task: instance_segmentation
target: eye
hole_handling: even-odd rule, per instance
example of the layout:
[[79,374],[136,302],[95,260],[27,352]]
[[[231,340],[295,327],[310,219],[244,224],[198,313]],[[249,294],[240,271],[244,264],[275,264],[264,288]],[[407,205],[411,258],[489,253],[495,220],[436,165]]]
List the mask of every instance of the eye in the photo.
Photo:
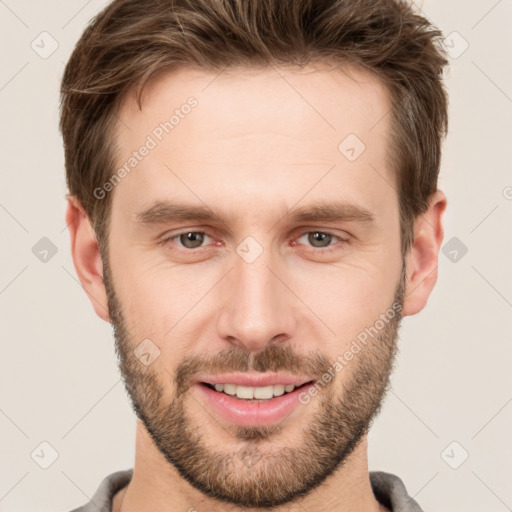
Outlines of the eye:
[[198,231],[186,231],[175,235],[164,240],[163,243],[170,243],[176,240],[186,249],[194,249],[200,247],[205,240],[205,239],[210,238],[206,233]]
[[342,242],[348,242],[348,239],[344,239],[335,235],[331,233],[319,231],[310,231],[302,234],[297,240],[298,241],[305,238],[310,245],[314,248],[324,250],[319,252],[328,252],[336,248],[331,249],[332,244],[331,241],[336,240]]
[[[296,245],[300,243],[304,245],[309,245],[314,249],[319,249],[315,253],[325,253],[336,250],[336,244],[332,242],[349,243],[348,238],[342,238],[329,232],[317,231],[306,231],[290,245]],[[183,231],[165,239],[160,243],[165,244],[178,244],[178,248],[191,251],[205,246],[208,239],[213,240],[209,235],[201,231]]]

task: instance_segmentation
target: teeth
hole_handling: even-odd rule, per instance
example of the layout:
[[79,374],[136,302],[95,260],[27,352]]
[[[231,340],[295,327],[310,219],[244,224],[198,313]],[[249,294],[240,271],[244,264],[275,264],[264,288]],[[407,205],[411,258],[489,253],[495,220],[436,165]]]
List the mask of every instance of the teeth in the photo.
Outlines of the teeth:
[[274,387],[275,386],[271,385],[270,386],[254,388],[254,390],[253,394],[255,399],[269,399],[273,397],[274,395]]
[[284,394],[285,390],[285,386],[283,385],[275,385],[270,387],[273,387],[273,396],[280,396]]
[[230,395],[235,395],[237,386],[233,384],[224,384],[223,387],[224,387],[223,392]]
[[238,385],[236,388],[236,396],[241,399],[253,399],[254,397],[254,388]]
[[214,389],[219,392],[223,392],[229,395],[235,396],[240,399],[245,399],[249,400],[256,399],[267,400],[282,395],[286,392],[289,393],[295,389],[295,385],[272,385],[261,387],[253,387],[231,384],[215,384]]

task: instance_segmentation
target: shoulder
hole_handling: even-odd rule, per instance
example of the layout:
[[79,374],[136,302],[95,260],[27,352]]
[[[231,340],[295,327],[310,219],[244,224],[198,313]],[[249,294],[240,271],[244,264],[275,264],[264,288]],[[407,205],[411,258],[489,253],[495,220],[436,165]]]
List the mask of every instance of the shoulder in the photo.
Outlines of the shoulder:
[[376,499],[391,511],[410,512],[423,512],[419,505],[408,493],[402,480],[397,476],[390,473],[379,471],[369,472],[371,485]]
[[130,482],[133,473],[133,469],[122,470],[117,471],[108,475],[102,480],[90,501],[86,504],[78,508],[72,510],[71,512],[111,512],[113,496],[122,488],[126,486]]

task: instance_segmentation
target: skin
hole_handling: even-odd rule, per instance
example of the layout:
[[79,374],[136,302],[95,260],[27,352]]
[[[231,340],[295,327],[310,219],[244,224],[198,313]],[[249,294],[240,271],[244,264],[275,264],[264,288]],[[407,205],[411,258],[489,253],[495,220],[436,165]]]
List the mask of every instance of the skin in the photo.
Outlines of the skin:
[[[372,493],[368,473],[367,436],[350,426],[346,433],[332,416],[321,415],[327,403],[340,412],[369,410],[365,420],[378,411],[392,362],[399,320],[364,349],[306,406],[300,406],[274,429],[252,429],[260,436],[254,439],[215,416],[189,383],[198,374],[182,372],[187,355],[205,366],[227,348],[251,362],[279,347],[290,352],[302,370],[315,353],[332,362],[397,299],[402,270],[406,271],[401,316],[414,315],[423,309],[436,282],[438,254],[443,238],[442,218],[447,199],[439,189],[431,198],[428,210],[414,222],[415,242],[403,261],[400,251],[400,229],[396,179],[387,159],[390,103],[385,87],[373,76],[356,68],[333,69],[312,63],[305,68],[273,68],[212,73],[184,68],[156,76],[145,89],[141,111],[130,94],[122,104],[115,138],[119,146],[118,163],[120,167],[153,130],[192,95],[199,103],[113,190],[108,263],[103,260],[89,220],[77,198],[69,197],[67,214],[75,269],[98,316],[117,327],[116,340],[122,357],[121,370],[133,398],[164,427],[185,423],[200,430],[205,455],[230,455],[255,445],[262,457],[252,469],[235,458],[231,471],[238,476],[223,491],[234,493],[220,501],[186,480],[165,456],[165,452],[140,417],[137,423],[135,470],[129,485],[114,496],[114,512],[204,510],[230,511],[258,509],[236,501],[236,487],[250,491],[274,470],[287,467],[280,450],[307,449],[306,430],[325,425],[340,431],[331,441],[334,450],[346,437],[358,442],[313,486],[303,486],[304,495],[294,500],[291,495],[273,511],[384,511]],[[224,216],[224,223],[181,221],[148,226],[136,222],[136,216],[160,199],[210,207]],[[372,225],[348,220],[290,223],[289,211],[331,199],[360,205],[374,214]],[[149,367],[136,363],[132,349],[147,337],[159,347],[160,355]],[[363,141],[367,149],[352,163],[338,151],[338,144],[351,132]],[[235,250],[247,236],[252,236],[264,250],[254,262],[248,264]],[[202,247],[188,250],[179,238],[162,244],[160,240],[185,232],[206,232]],[[304,233],[324,232],[335,235],[326,254]],[[158,416],[175,398],[181,422],[167,424],[167,415]],[[302,474],[315,477],[314,464],[295,459]],[[283,490],[299,485],[297,476],[284,472]],[[353,386],[365,370],[373,386]],[[184,393],[177,402],[177,372],[184,378]],[[318,451],[311,450],[309,461],[327,464]],[[356,389],[361,389],[360,402],[350,403]],[[183,432],[180,441],[191,441]]]

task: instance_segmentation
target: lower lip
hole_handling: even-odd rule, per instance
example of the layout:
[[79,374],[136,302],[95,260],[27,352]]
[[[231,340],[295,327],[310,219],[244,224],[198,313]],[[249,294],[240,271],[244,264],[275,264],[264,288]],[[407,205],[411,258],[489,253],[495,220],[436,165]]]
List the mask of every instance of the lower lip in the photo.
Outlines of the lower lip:
[[313,383],[300,387],[289,393],[265,401],[255,402],[234,397],[226,394],[222,392],[218,392],[202,384],[198,383],[194,385],[205,398],[210,406],[224,419],[232,423],[242,426],[257,426],[277,423],[281,421],[285,418],[300,404],[299,397],[301,393],[306,392]]

